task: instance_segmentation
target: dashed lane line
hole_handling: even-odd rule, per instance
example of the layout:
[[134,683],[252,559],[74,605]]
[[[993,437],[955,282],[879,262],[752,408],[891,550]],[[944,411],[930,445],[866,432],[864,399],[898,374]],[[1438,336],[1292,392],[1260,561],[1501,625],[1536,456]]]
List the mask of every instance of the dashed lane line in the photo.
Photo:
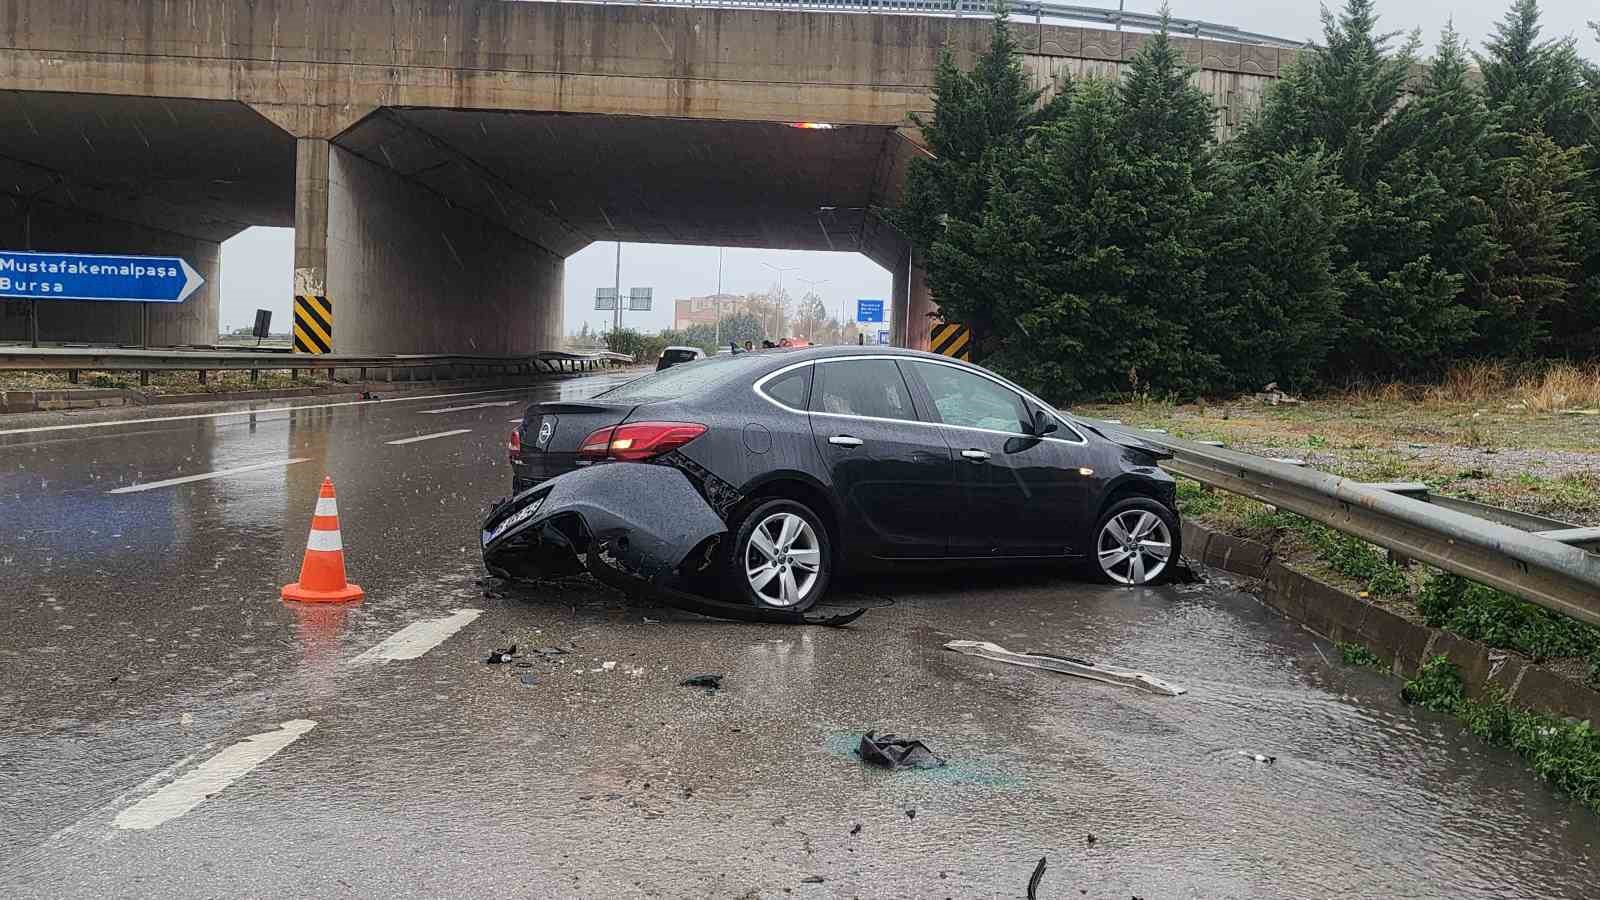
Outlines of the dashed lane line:
[[282,468],[292,465],[309,461],[309,458],[292,458],[243,466],[152,482],[130,485],[109,490],[108,494],[123,494],[140,492],[205,480],[227,477],[239,474],[267,469]]
[[502,407],[512,405],[522,401],[512,400],[476,403],[428,410],[422,410],[418,413],[432,415],[454,412],[481,409],[491,407]]
[[408,660],[417,658],[439,645],[482,614],[482,609],[461,609],[446,617],[413,622],[390,637],[352,659],[351,664],[357,664],[377,661]]
[[113,820],[114,827],[130,830],[149,830],[185,814],[247,775],[257,767],[317,726],[315,720],[295,719],[281,723],[279,729],[254,735],[234,744],[154,793],[120,812]]
[[400,439],[384,442],[388,445],[403,445],[461,434],[470,433],[472,429],[457,429],[452,430]]

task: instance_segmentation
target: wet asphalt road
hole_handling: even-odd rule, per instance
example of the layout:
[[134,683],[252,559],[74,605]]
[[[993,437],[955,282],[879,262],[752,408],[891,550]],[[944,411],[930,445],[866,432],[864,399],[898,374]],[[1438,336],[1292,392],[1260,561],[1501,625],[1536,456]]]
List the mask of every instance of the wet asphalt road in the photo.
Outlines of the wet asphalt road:
[[[1556,796],[1507,754],[1486,748],[1448,720],[1401,706],[1393,679],[1340,664],[1334,651],[1223,582],[1155,590],[1102,589],[1053,572],[882,580],[853,586],[874,609],[852,628],[835,630],[730,624],[633,604],[585,579],[516,589],[483,580],[474,536],[481,511],[507,487],[502,437],[526,400],[598,391],[613,375],[468,396],[335,406],[304,400],[294,412],[157,421],[238,407],[168,408],[123,425],[12,433],[18,429],[122,420],[127,412],[0,418],[0,569],[7,613],[0,653],[0,896],[1020,897],[1039,856],[1050,859],[1039,897],[1594,897],[1597,818]],[[296,575],[317,487],[325,473],[335,480],[351,574],[369,593],[357,606],[304,608],[280,602],[277,588]],[[939,648],[957,637],[1112,661],[1188,685],[1175,699],[959,656]],[[849,751],[868,727],[920,736],[951,762],[939,771],[891,773],[864,769]],[[374,658],[402,628],[441,619],[436,644],[411,660]],[[489,667],[485,654],[508,643],[570,652]],[[147,490],[109,491],[292,458],[301,462]],[[231,782],[202,779],[287,734],[277,753],[231,769]],[[726,673],[718,693],[678,687],[685,675]],[[469,428],[468,432],[405,444],[387,442]],[[1276,755],[1267,766],[1240,752]]]

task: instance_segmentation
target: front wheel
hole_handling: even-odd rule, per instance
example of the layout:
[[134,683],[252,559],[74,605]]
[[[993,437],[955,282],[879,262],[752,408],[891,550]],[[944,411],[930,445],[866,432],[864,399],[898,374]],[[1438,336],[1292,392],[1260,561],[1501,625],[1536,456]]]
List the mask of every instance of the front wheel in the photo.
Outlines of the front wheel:
[[725,560],[724,582],[734,595],[755,606],[797,612],[808,610],[824,595],[830,579],[833,559],[827,531],[816,514],[801,502],[785,499],[772,499],[759,504],[743,518]]
[[1094,532],[1095,571],[1103,581],[1130,586],[1155,585],[1168,580],[1181,553],[1181,532],[1176,515],[1162,503],[1146,497],[1131,497],[1113,504],[1099,519]]

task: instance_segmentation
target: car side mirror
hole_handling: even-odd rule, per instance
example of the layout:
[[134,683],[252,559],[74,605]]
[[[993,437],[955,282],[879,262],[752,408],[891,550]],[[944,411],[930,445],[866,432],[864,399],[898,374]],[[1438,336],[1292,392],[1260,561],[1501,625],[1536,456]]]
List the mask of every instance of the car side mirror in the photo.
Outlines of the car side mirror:
[[1043,437],[1056,432],[1059,427],[1057,421],[1043,410],[1034,410],[1032,435],[1036,437]]

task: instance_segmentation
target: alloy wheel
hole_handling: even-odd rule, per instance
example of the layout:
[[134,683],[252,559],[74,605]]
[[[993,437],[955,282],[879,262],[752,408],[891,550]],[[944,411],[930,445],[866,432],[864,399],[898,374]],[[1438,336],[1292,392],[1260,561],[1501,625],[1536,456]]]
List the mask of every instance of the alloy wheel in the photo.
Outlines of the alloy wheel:
[[812,526],[801,516],[787,512],[777,512],[763,519],[752,531],[744,549],[744,565],[749,585],[764,603],[776,607],[792,607],[802,602],[816,586],[822,566],[820,543]]
[[1102,571],[1114,582],[1127,585],[1139,585],[1151,583],[1158,578],[1168,565],[1172,549],[1172,537],[1167,525],[1160,516],[1146,510],[1130,509],[1109,518],[1097,536],[1097,558]]

